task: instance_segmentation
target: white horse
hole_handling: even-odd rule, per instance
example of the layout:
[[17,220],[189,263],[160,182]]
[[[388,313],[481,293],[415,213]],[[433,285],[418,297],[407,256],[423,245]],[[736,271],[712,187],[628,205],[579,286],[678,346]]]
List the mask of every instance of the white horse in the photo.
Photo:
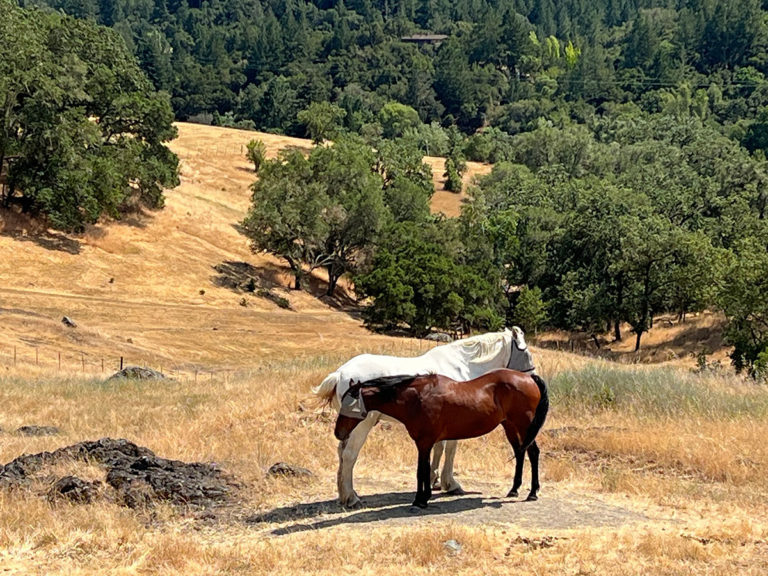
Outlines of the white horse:
[[[462,381],[473,379],[491,370],[504,367],[529,373],[536,373],[532,356],[526,344],[523,331],[518,327],[500,332],[488,333],[436,347],[420,356],[410,358],[382,355],[364,354],[354,357],[326,377],[313,391],[317,396],[330,403],[338,410],[341,404],[341,399],[352,381],[358,382],[386,376],[402,375],[441,374],[455,380]],[[339,443],[339,466],[337,479],[340,504],[346,507],[356,507],[362,503],[353,486],[353,470],[360,451],[370,431],[383,415],[373,410],[353,431],[347,439]],[[448,441],[435,445],[431,471],[431,482],[436,485],[440,459],[445,449],[445,461],[440,480],[440,489],[452,494],[464,494],[463,490],[453,476],[453,463],[458,441]]]

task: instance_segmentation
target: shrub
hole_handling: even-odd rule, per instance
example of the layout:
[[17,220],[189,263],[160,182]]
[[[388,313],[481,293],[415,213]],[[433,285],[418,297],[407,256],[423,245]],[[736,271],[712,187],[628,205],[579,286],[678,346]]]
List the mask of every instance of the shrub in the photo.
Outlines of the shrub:
[[251,140],[247,145],[246,158],[254,164],[254,170],[257,174],[266,157],[266,146],[262,140]]

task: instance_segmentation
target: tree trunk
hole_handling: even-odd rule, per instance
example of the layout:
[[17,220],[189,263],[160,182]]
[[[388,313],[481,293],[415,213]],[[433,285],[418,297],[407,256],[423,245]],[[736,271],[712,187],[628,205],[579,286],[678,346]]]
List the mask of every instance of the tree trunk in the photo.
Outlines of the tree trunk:
[[288,258],[288,262],[292,272],[294,275],[294,283],[293,290],[301,290],[301,280],[303,273],[302,267],[300,262],[296,262],[295,260]]
[[635,348],[635,352],[639,351],[642,333],[647,330],[649,325],[650,305],[650,297],[651,293],[650,276],[651,264],[647,264],[645,272],[644,287],[641,315],[640,321],[635,328],[637,333]]
[[338,275],[332,274],[329,269],[329,281],[327,291],[327,296],[333,297],[336,288],[339,277]]
[[639,351],[641,342],[641,338],[643,331],[639,329],[637,330],[636,341],[634,350],[635,352]]
[[614,321],[614,340],[618,342],[622,342],[621,326],[620,328],[621,309],[623,305],[623,276],[620,276],[617,287],[616,308],[617,306],[617,316]]

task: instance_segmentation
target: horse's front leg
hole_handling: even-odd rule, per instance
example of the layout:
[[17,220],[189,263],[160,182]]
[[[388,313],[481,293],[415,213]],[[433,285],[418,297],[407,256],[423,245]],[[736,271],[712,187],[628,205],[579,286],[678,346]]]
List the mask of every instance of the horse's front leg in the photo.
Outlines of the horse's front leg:
[[533,441],[527,450],[528,455],[531,465],[531,490],[527,498],[528,501],[534,501],[538,499],[537,493],[540,488],[538,469],[540,449],[535,441]]
[[418,449],[417,482],[417,493],[413,505],[425,509],[428,505],[428,501],[431,497],[432,491],[430,479],[430,455],[432,448],[431,444],[417,445]]
[[340,442],[338,447],[339,465],[337,476],[337,485],[340,504],[345,507],[352,508],[360,506],[362,502],[353,487],[353,470],[360,451],[370,431],[379,418],[379,412],[372,412],[354,428],[347,439]]
[[[453,440],[444,442],[445,446],[445,459],[441,476],[441,487],[444,492],[451,495],[463,495],[466,493],[453,475],[453,471],[454,461],[459,441]],[[434,458],[433,463],[434,466]]]

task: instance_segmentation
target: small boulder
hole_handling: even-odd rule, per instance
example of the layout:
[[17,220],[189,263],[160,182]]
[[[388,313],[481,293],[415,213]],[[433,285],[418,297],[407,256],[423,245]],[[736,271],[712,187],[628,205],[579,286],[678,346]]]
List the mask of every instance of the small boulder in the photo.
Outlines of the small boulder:
[[283,462],[279,462],[272,465],[267,472],[267,477],[311,477],[315,475],[309,470],[305,468],[289,464]]
[[54,426],[47,426],[25,425],[20,427],[16,430],[17,434],[25,436],[52,436],[60,434],[60,429]]
[[74,503],[90,503],[94,501],[98,494],[98,486],[101,484],[97,482],[87,482],[75,476],[65,476],[56,481],[48,492],[48,499],[52,501],[60,498],[64,498]]
[[71,319],[68,316],[64,316],[61,321],[63,324],[67,326],[72,328],[76,328],[77,324]]
[[441,332],[433,332],[424,337],[425,340],[437,342],[442,343],[449,343],[453,341],[453,338],[449,334]]
[[146,380],[167,380],[168,378],[161,372],[146,367],[132,366],[128,366],[109,377],[107,381],[119,379]]

